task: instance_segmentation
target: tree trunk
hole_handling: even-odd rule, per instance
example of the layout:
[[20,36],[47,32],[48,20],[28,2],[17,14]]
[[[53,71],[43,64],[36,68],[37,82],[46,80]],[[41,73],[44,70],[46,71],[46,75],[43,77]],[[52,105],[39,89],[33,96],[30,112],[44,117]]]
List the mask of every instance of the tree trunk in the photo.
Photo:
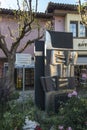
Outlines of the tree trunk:
[[15,90],[14,78],[14,74],[15,64],[15,54],[10,54],[8,57],[8,67],[7,78],[6,85],[9,89],[10,88],[11,91]]

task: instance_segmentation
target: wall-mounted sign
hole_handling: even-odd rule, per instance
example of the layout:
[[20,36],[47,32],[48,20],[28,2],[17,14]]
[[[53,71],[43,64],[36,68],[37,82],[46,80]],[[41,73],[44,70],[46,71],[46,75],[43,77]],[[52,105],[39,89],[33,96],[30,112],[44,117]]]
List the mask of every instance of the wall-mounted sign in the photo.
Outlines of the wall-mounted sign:
[[87,43],[78,43],[78,47],[87,47]]
[[73,44],[73,49],[78,50],[87,50],[87,39],[82,40],[84,39],[74,39]]
[[31,63],[31,61],[32,55],[30,54],[25,54],[21,53],[23,54],[17,53],[16,56],[16,60],[15,64],[19,66],[28,65],[32,64]]

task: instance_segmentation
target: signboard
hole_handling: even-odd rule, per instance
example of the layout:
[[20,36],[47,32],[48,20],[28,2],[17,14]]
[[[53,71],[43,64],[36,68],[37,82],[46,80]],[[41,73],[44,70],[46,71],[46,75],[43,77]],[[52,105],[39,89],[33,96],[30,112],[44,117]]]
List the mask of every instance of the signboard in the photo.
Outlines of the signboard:
[[73,49],[76,50],[87,50],[87,39],[74,39],[73,42]]
[[25,54],[21,53],[23,54],[17,53],[16,56],[16,60],[15,65],[17,66],[30,65],[31,64],[31,60],[32,56],[31,54]]

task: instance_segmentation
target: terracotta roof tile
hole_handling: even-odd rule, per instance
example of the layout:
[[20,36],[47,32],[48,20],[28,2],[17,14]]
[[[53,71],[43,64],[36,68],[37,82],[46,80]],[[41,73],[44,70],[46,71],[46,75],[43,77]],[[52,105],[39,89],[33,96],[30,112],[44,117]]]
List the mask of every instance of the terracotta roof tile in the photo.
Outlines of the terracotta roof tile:
[[47,7],[46,12],[51,13],[56,9],[59,10],[66,10],[73,11],[77,11],[77,5],[67,4],[57,3],[49,2]]
[[[3,14],[14,15],[14,11],[18,11],[16,10],[9,9],[1,8],[0,9],[0,14]],[[37,12],[36,15],[37,18],[51,18],[52,16],[53,15],[45,13],[39,12]]]

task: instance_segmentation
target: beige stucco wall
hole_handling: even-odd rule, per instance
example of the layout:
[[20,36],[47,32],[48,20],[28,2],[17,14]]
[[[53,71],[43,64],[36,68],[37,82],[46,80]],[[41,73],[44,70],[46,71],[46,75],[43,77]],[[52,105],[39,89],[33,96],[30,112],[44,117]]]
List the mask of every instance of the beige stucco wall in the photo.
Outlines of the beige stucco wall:
[[[77,37],[78,38],[73,38],[73,49],[78,51],[78,54],[82,55],[86,55],[87,54],[86,49],[87,51],[87,38],[83,38]],[[78,14],[67,14],[65,18],[65,30],[66,32],[70,32],[70,26],[69,28],[70,24],[70,21],[78,21],[78,37],[79,35],[79,27],[81,19],[81,16]]]
[[81,20],[81,16],[78,14],[67,14],[65,17],[65,30],[66,32],[70,32],[70,27],[69,29],[70,23],[70,21],[78,21],[78,24]]

